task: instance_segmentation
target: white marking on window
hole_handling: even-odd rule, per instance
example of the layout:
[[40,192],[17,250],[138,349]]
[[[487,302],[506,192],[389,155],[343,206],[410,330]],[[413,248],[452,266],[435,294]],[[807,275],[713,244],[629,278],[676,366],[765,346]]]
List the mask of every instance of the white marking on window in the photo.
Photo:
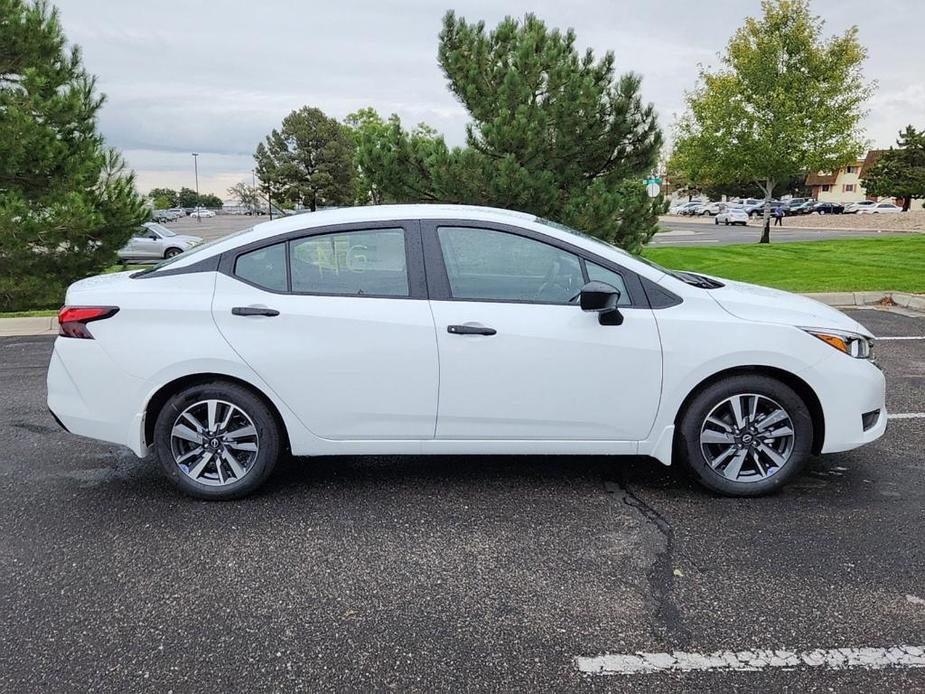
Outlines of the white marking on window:
[[670,672],[711,671],[758,671],[770,668],[784,668],[788,669],[819,667],[834,670],[852,669],[925,668],[925,646],[898,645],[889,647],[836,648],[797,651],[762,649],[705,653],[677,651],[670,653],[639,652],[631,654],[608,654],[591,657],[576,657],[574,663],[581,673],[600,675],[628,675]]

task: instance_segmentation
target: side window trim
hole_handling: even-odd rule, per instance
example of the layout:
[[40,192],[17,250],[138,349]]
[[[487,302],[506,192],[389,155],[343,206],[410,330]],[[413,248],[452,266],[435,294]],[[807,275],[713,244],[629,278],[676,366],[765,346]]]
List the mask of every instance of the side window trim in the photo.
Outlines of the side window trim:
[[[271,294],[284,294],[296,296],[324,296],[346,298],[377,298],[426,300],[428,297],[421,237],[420,221],[416,219],[393,219],[320,226],[278,234],[225,252],[219,256],[217,271],[233,279]],[[315,292],[295,292],[291,291],[292,283],[289,250],[292,242],[308,237],[340,233],[370,231],[399,228],[403,229],[405,244],[405,258],[409,289],[409,296],[385,296],[366,294],[359,295]],[[236,275],[234,271],[237,258],[242,255],[266,247],[271,246],[285,242],[286,256],[287,290],[279,291],[263,287]]]
[[437,231],[441,227],[477,228],[514,234],[546,244],[577,256],[581,262],[582,273],[586,283],[588,276],[585,262],[591,262],[620,275],[624,280],[630,303],[620,306],[621,309],[650,308],[647,296],[643,289],[639,276],[634,272],[609,260],[584,249],[561,240],[532,230],[500,223],[477,220],[453,219],[421,220],[421,238],[423,245],[426,270],[427,287],[431,300],[462,302],[503,303],[543,305],[565,305],[542,302],[492,299],[476,299],[454,298],[451,292],[442,249]]

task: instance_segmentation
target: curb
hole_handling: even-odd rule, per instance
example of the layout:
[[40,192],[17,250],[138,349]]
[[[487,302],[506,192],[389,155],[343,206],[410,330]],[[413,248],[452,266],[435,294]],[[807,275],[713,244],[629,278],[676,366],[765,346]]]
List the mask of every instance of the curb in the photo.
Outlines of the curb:
[[834,307],[881,306],[885,307],[896,306],[913,310],[925,312],[925,295],[887,291],[867,291],[863,292],[842,292],[808,293],[803,295]]
[[[802,295],[834,307],[847,307],[880,306],[885,307],[896,306],[925,313],[925,295],[888,291],[867,291],[863,292],[841,292],[807,293]],[[57,335],[58,330],[57,317],[25,317],[23,318],[0,318],[0,337]]]
[[0,318],[0,337],[24,336],[47,335],[56,335],[58,331],[58,324],[56,316],[49,316],[47,317],[30,317],[8,318]]

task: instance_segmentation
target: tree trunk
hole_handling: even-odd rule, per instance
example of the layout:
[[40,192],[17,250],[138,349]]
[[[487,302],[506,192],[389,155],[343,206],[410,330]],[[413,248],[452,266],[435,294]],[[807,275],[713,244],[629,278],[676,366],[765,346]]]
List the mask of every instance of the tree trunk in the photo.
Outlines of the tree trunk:
[[764,190],[764,215],[762,218],[764,222],[764,227],[761,231],[761,238],[757,243],[771,243],[771,195],[774,191],[774,182],[768,179],[762,187]]
[[912,195],[908,195],[903,198],[902,212],[909,211],[911,205]]

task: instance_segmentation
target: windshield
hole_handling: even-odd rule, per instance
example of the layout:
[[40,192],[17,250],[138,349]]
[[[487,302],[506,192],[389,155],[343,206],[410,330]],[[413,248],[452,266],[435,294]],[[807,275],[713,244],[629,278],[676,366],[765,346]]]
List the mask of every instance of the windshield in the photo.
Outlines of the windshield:
[[669,270],[650,260],[640,255],[633,255],[614,245],[595,237],[557,222],[542,218],[536,216],[535,221],[546,226],[577,236],[641,262],[661,272],[669,275],[689,285],[707,289],[713,289],[724,286],[722,283],[702,275],[690,272]]
[[161,261],[150,267],[133,274],[132,277],[147,275],[153,273],[178,261],[187,259],[204,251],[219,243],[224,241],[252,231],[252,228],[246,228],[225,236],[197,245],[179,254],[167,259]]
[[566,225],[543,218],[537,217],[536,222],[564,232],[569,233],[582,238],[593,242],[609,250],[615,251],[624,256],[630,257],[664,273],[669,274],[673,274],[672,272],[648,259],[641,256],[631,254],[623,249],[584,232],[577,230]]
[[145,225],[150,229],[156,231],[159,235],[165,238],[176,236],[175,232],[161,224],[152,222]]

